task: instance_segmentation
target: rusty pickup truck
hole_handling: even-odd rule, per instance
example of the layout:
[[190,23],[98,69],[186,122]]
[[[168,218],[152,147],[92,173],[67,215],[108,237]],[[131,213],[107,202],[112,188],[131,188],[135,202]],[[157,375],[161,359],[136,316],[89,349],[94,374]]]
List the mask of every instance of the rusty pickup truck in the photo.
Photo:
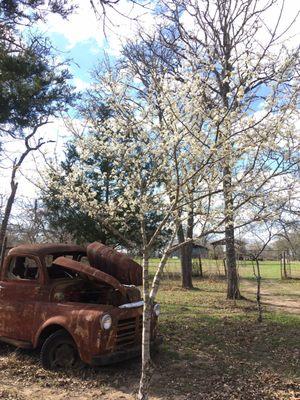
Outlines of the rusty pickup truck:
[[[104,365],[139,356],[141,347],[143,302],[138,287],[142,282],[142,267],[126,255],[98,242],[94,242],[86,247],[66,244],[45,244],[23,245],[12,248],[5,258],[0,273],[0,340],[20,348],[33,349],[40,348],[41,365],[46,369],[67,368],[82,362],[92,365]],[[155,304],[152,309],[151,332],[151,344],[155,347],[162,341],[157,335],[157,321],[160,310],[159,305]]]

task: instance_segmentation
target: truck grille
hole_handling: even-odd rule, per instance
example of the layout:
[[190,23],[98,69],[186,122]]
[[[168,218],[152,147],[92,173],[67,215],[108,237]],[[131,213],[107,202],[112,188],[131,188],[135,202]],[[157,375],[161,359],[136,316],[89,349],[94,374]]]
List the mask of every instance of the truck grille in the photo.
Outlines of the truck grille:
[[130,318],[119,320],[117,327],[116,346],[118,348],[127,348],[133,346],[141,341],[142,327],[142,316]]

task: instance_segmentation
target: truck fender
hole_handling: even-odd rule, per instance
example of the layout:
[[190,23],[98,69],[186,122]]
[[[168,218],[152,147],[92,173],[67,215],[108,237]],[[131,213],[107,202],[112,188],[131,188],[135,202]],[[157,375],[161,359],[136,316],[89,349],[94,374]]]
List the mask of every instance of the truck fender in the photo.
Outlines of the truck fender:
[[67,319],[65,317],[59,316],[57,317],[53,317],[43,323],[43,324],[39,329],[34,339],[33,346],[35,348],[37,348],[39,344],[40,338],[43,333],[48,327],[52,326],[56,326],[58,328],[53,331],[55,331],[58,329],[65,329],[72,338],[76,344],[79,355],[82,361],[87,363],[89,362],[89,358],[83,348],[79,337],[73,333],[72,333],[68,327]]
[[70,331],[67,327],[67,323],[66,318],[62,317],[63,316],[59,316],[57,317],[53,317],[44,322],[40,328],[38,330],[34,338],[33,343],[33,347],[36,348],[38,347],[40,339],[41,336],[44,331],[51,326],[57,326],[57,329],[63,329],[67,331],[74,341],[78,347],[76,340]]

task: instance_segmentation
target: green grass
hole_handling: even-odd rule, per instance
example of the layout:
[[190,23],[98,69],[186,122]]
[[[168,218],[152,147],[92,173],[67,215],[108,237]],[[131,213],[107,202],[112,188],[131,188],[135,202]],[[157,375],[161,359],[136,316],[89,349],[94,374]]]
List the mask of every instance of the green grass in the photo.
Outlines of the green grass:
[[[262,279],[281,279],[280,260],[276,261],[261,261],[260,264]],[[224,268],[222,260],[203,259],[202,264],[204,276],[208,277],[212,275],[224,275]],[[180,274],[180,260],[177,258],[170,258],[167,263],[164,274],[167,278],[172,278]],[[238,271],[241,278],[254,278],[252,261],[238,261]],[[290,262],[290,273],[292,278],[300,278],[300,261]],[[151,258],[149,263],[150,265],[150,272],[154,274],[159,262],[159,258]],[[194,270],[196,276],[198,272],[199,274],[198,260],[194,260]]]
[[[174,364],[190,365],[185,371],[183,380],[187,391],[189,378],[192,382],[200,381],[205,394],[198,399],[293,399],[295,386],[300,396],[300,367],[299,360],[300,344],[299,339],[300,317],[298,309],[277,309],[264,307],[263,322],[258,324],[254,292],[255,286],[252,280],[243,279],[241,287],[249,300],[236,302],[225,300],[226,283],[221,280],[195,279],[195,290],[187,291],[180,288],[180,281],[164,281],[158,297],[162,307],[161,328],[165,338],[165,357],[169,359],[169,369]],[[300,295],[300,281],[284,281],[280,285],[281,291],[275,298],[283,296],[291,290]],[[264,289],[271,295],[274,288],[278,293],[278,280],[264,282]],[[250,396],[239,397],[240,390]],[[226,391],[222,391],[225,385]]]

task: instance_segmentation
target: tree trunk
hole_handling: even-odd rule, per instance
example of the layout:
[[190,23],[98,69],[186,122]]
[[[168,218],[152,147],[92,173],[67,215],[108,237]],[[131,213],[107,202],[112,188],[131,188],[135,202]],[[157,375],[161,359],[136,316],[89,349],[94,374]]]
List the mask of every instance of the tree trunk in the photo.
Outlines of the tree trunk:
[[4,262],[5,254],[7,243],[7,237],[5,237],[2,245],[0,257],[0,270],[1,272],[2,268]]
[[12,208],[14,202],[18,184],[12,181],[11,184],[11,192],[7,201],[2,222],[1,221],[0,234],[0,249],[2,249],[4,242],[6,234],[8,223]]
[[151,331],[150,329],[151,325],[151,308],[150,299],[144,304],[143,322],[143,326],[142,349],[142,374],[141,374],[139,390],[138,397],[139,400],[148,400],[149,394],[149,389],[152,376],[153,370],[150,351]]
[[151,332],[151,300],[149,290],[149,276],[148,272],[149,264],[149,258],[146,250],[143,257],[143,292],[144,302],[143,319],[142,342],[142,370],[139,387],[138,400],[148,400],[149,395],[148,394],[149,389],[153,370],[152,366],[150,350]]
[[[186,289],[193,289],[192,276],[192,262],[193,244],[191,241],[181,248],[181,261],[182,283],[182,287]],[[186,239],[192,239],[193,235],[194,221],[194,217],[193,204],[191,204],[191,208],[188,213],[187,226],[186,235]],[[182,225],[181,223],[178,230],[178,239],[179,243],[185,242],[185,237]]]
[[[187,243],[187,244],[183,246],[180,250],[181,269],[182,279],[182,287],[186,289],[191,289],[193,288],[192,277],[192,256],[193,244],[191,243]],[[180,224],[177,235],[178,237],[178,242],[182,244],[185,240],[184,232],[183,229],[182,224]]]
[[227,272],[226,259],[223,259],[224,273],[225,277],[227,277]]
[[234,231],[234,225],[230,225],[225,228],[226,252],[227,277],[227,299],[241,299],[242,297],[239,290],[239,282],[237,270],[236,256],[235,252]]
[[257,288],[256,298],[258,309],[258,322],[262,322],[262,314],[261,295],[261,282],[260,265],[258,259],[259,258],[256,258],[256,262],[257,274],[256,272]]
[[239,289],[239,281],[238,277],[237,268],[235,246],[234,225],[233,204],[231,177],[231,170],[229,165],[225,165],[223,172],[223,189],[224,197],[225,227],[225,234],[226,254],[227,276],[227,299],[242,299]]
[[0,248],[2,248],[5,237],[9,219],[15,198],[16,192],[18,187],[18,183],[15,180],[17,172],[20,167],[27,156],[31,151],[38,150],[46,142],[39,141],[35,147],[30,147],[29,141],[34,135],[39,127],[44,124],[41,124],[34,127],[31,133],[25,137],[25,143],[26,149],[21,155],[18,160],[14,160],[13,167],[11,173],[11,177],[10,181],[11,191],[5,208],[3,220],[2,219],[0,230]]
[[186,289],[191,289],[193,288],[192,277],[192,244],[188,242],[181,250],[181,262],[182,282],[182,287]]
[[286,280],[288,277],[286,265],[286,252],[284,251],[282,256],[283,268],[283,275]]
[[202,279],[203,277],[203,272],[202,259],[200,255],[199,258],[199,275]]

